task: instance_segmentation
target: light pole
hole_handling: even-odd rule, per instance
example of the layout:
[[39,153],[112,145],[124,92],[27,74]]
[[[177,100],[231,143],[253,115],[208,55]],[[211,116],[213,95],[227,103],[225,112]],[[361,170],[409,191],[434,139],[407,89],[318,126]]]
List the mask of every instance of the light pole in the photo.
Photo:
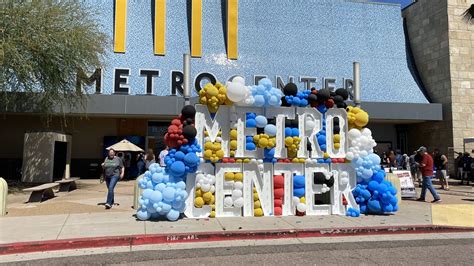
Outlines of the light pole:
[[353,62],[353,78],[354,94],[354,98],[353,100],[356,106],[359,107],[360,107],[361,100],[360,95],[360,63],[358,62]]
[[190,54],[183,54],[183,74],[184,78],[183,91],[184,101],[184,105],[189,105],[190,103],[190,98],[191,94],[190,87],[191,65],[191,58]]

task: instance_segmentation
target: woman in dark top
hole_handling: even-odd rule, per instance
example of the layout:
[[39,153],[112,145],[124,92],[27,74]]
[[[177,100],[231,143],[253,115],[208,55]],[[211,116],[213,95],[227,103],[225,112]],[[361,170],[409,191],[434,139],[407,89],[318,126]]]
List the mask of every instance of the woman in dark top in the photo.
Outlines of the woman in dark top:
[[124,167],[122,159],[114,155],[116,150],[110,149],[107,157],[106,157],[102,166],[104,170],[104,175],[106,183],[108,190],[107,199],[105,205],[105,209],[109,209],[113,206],[114,202],[114,189],[118,181],[124,177]]

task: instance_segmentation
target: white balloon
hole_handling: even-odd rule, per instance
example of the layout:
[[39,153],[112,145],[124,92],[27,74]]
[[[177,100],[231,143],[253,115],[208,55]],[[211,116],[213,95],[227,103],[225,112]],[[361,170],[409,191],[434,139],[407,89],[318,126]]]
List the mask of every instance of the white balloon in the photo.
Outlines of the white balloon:
[[224,199],[224,207],[228,208],[232,207],[233,203],[233,201],[231,197],[230,196],[226,196]]
[[234,181],[233,188],[235,189],[242,190],[243,186],[243,183],[240,181],[236,181],[235,183]]
[[234,189],[232,192],[232,199],[234,200],[242,197],[242,190]]
[[293,203],[294,205],[298,205],[300,203],[300,199],[298,197],[294,196],[293,199]]
[[243,207],[244,203],[244,201],[243,197],[241,197],[233,201],[233,205],[236,207],[240,208]]
[[305,130],[307,133],[311,133],[313,130],[315,126],[315,124],[313,120],[307,119],[306,118],[305,125]]
[[215,186],[211,186],[210,190],[209,191],[209,192],[214,193],[215,191]]
[[211,185],[209,184],[202,184],[201,186],[201,190],[204,192],[206,192],[210,191]]
[[302,203],[298,203],[296,207],[296,209],[300,212],[305,212],[306,210],[306,204]]
[[372,136],[372,133],[370,129],[368,128],[364,128],[364,130],[363,128],[361,132],[362,134],[363,135],[368,137]]
[[346,159],[349,160],[353,160],[354,159],[354,155],[353,152],[347,152],[346,155]]
[[235,76],[232,80],[232,82],[238,83],[242,85],[245,85],[245,79],[243,77],[239,76]]
[[233,102],[239,102],[245,99],[247,95],[247,91],[244,85],[240,83],[236,82],[230,82],[227,87],[226,94],[227,94],[227,98]]

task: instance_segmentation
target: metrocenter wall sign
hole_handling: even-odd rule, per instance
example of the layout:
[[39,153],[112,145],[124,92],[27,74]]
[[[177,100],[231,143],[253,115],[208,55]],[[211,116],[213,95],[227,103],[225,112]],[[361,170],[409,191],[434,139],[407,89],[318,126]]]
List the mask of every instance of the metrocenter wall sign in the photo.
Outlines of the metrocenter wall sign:
[[[178,49],[168,44],[168,52],[166,42],[177,38],[168,25],[177,23],[175,17],[167,16],[167,0],[154,0],[148,16],[141,16],[135,19],[140,22],[139,51],[144,46],[153,46],[148,52],[135,56],[137,52],[130,47],[128,40],[135,41],[136,30],[130,17],[135,15],[133,11],[140,3],[124,0],[116,0],[114,5],[110,6],[113,10],[113,22],[105,24],[105,30],[113,33],[114,44],[112,58],[105,68],[86,73],[81,71],[78,75],[77,83],[79,88],[86,84],[87,91],[98,93],[166,95],[182,95],[184,78],[181,69],[181,60],[172,63],[172,70],[169,63],[160,64],[169,54],[176,55]],[[192,62],[194,95],[196,95],[205,83],[210,82],[215,84],[217,80],[229,80],[234,76],[221,72],[222,66],[251,80],[250,84],[258,84],[258,81],[266,77],[271,78],[278,89],[282,89],[287,82],[300,83],[300,88],[309,89],[313,87],[326,88],[332,90],[339,88],[344,88],[352,94],[352,80],[347,78],[336,78],[332,76],[321,77],[316,74],[314,69],[300,73],[290,73],[282,69],[268,69],[267,65],[255,65],[250,74],[248,69],[241,67],[238,62],[239,56],[239,40],[244,44],[249,41],[247,36],[239,36],[239,4],[237,0],[226,0],[225,27],[225,34],[220,42],[225,43],[224,49],[206,54],[207,46],[212,47],[207,39],[202,40],[206,28],[213,25],[203,24],[203,15],[210,6],[203,6],[203,0],[189,2],[186,7],[191,9],[191,17],[189,33],[189,50],[183,50],[179,53],[190,53],[193,58]],[[178,27],[187,27],[186,20],[181,20]],[[153,67],[148,63],[140,62],[153,60]],[[240,56],[249,57],[244,50]],[[210,69],[220,68],[216,72]],[[95,88],[90,90],[94,84]]]

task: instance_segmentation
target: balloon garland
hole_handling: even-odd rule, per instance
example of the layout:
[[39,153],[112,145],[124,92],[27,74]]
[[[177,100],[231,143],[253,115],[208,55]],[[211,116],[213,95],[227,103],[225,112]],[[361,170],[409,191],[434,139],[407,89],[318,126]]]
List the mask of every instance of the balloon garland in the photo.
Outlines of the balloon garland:
[[[282,91],[274,87],[268,78],[260,79],[258,85],[246,86],[244,78],[237,76],[224,85],[218,82],[214,85],[208,82],[199,93],[199,103],[206,105],[212,116],[216,113],[220,105],[232,105],[260,107],[271,107],[286,106],[315,108],[323,114],[322,128],[315,136],[315,140],[324,154],[322,158],[317,159],[316,163],[350,163],[356,171],[357,186],[351,191],[360,209],[349,207],[346,212],[347,216],[356,217],[362,214],[380,214],[398,211],[397,192],[390,182],[384,180],[386,174],[380,166],[380,157],[372,152],[376,144],[369,129],[364,127],[369,123],[369,114],[359,107],[347,106],[346,102],[350,94],[344,89],[331,90],[313,88],[309,90],[298,91],[296,84],[289,82]],[[166,167],[161,167],[157,164],[152,164],[138,183],[143,190],[139,200],[140,207],[137,211],[137,218],[141,220],[163,217],[173,221],[178,219],[186,208],[185,201],[188,196],[186,190],[186,176],[190,173],[196,173],[201,160],[197,155],[201,148],[196,140],[197,131],[194,125],[196,109],[189,104],[181,109],[181,115],[173,120],[167,130],[164,139],[170,150],[165,159]],[[297,152],[301,143],[298,120],[285,120],[284,143],[287,150],[287,158],[275,158],[275,150],[277,129],[274,119],[268,119],[264,116],[247,112],[245,124],[247,128],[256,128],[257,134],[245,137],[245,149],[250,150],[263,149],[264,159],[234,158],[237,147],[237,129],[231,124],[229,147],[231,157],[223,158],[221,131],[214,141],[204,132],[203,160],[212,163],[256,163],[271,162],[304,163],[312,160],[307,158],[298,158]],[[349,144],[345,158],[331,158],[327,152],[325,114],[329,108],[346,108],[349,130],[347,136]],[[207,173],[197,173],[194,195],[194,207],[201,208],[206,205],[211,207],[210,217],[215,217],[215,176]],[[224,178],[232,193],[224,197],[224,207],[229,208],[233,207],[242,208],[244,204],[243,195],[243,174],[239,172],[227,172]],[[306,210],[305,187],[305,176],[294,174],[293,179],[293,203],[297,215],[305,215]],[[284,177],[280,175],[273,175],[273,215],[282,215]],[[334,175],[328,173],[314,173],[314,183],[322,186],[322,193],[328,192],[334,185]],[[260,200],[255,187],[253,187],[253,216],[264,216]],[[338,120],[335,117],[333,129],[333,148],[339,150],[341,140]],[[311,133],[315,126],[312,119],[305,119],[305,130]],[[348,172],[341,172],[340,184],[345,185],[349,183]],[[343,195],[343,202],[348,202]]]

